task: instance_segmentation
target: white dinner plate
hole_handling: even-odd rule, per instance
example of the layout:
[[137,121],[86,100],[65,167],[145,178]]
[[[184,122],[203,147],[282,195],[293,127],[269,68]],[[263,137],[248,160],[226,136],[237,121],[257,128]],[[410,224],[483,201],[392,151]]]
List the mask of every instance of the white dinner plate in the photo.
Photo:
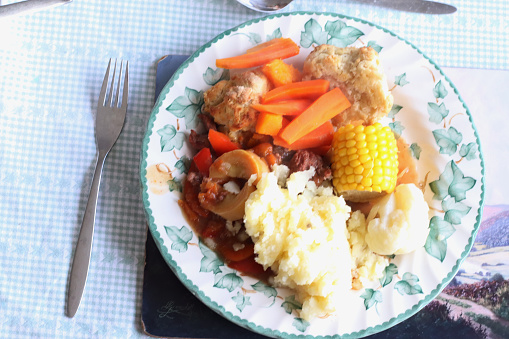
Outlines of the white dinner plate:
[[[278,14],[246,22],[219,35],[196,51],[176,72],[163,89],[152,112],[143,142],[140,171],[143,188],[143,200],[151,232],[164,259],[184,285],[206,305],[236,324],[268,336],[289,338],[306,337],[361,337],[382,331],[410,317],[435,298],[453,277],[470,250],[480,224],[484,193],[484,168],[479,139],[469,111],[454,86],[435,63],[420,52],[418,48],[385,29],[362,20],[332,13],[297,12]],[[215,67],[215,59],[241,54],[251,47],[276,37],[290,37],[302,48],[300,54],[288,60],[299,68],[314,46],[325,43],[341,46],[370,46],[378,51],[394,98],[394,107],[383,123],[408,142],[417,166],[420,181],[424,183],[424,194],[431,211],[430,233],[425,246],[410,254],[394,256],[381,279],[358,291],[345,291],[344,304],[338,305],[336,314],[306,322],[298,316],[299,305],[291,291],[272,287],[229,268],[209,249],[203,244],[186,221],[177,203],[181,196],[182,184],[194,153],[187,141],[190,129],[200,128],[199,114],[203,103],[203,92],[220,80],[229,76],[229,72]],[[158,179],[153,177],[155,167],[171,173]]]

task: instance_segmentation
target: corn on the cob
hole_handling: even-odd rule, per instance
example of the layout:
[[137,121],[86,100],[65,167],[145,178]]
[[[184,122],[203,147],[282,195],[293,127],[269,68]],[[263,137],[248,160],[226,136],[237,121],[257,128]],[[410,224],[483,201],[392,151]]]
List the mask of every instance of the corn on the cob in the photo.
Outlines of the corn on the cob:
[[365,126],[361,125],[355,126],[350,124],[337,129],[332,144],[332,158],[333,184],[337,193],[343,195],[346,200],[358,202],[367,201],[385,193],[390,193],[395,189],[398,172],[398,152],[397,143],[393,133],[389,127],[384,127],[379,122],[373,125]]

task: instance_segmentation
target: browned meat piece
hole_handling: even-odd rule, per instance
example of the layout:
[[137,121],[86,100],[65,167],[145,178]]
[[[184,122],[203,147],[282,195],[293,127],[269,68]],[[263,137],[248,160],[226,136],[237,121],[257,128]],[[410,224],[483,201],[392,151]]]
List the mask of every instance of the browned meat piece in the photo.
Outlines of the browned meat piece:
[[192,186],[200,188],[199,187],[202,181],[203,177],[200,173],[201,172],[196,172],[190,171],[187,175],[186,180],[189,181]]
[[289,165],[290,173],[308,170],[312,167],[316,168],[315,169],[315,174],[312,179],[318,187],[323,181],[332,178],[332,173],[331,169],[324,161],[322,157],[310,151],[306,150],[298,150],[294,155],[290,161]]
[[204,111],[210,114],[213,118],[215,123],[219,125],[218,129],[228,135],[230,139],[243,145],[248,141],[250,137],[254,132],[258,112],[251,107],[252,104],[259,103],[261,98],[270,88],[270,83],[261,70],[257,69],[234,75],[231,80],[224,80],[219,82],[204,93]]
[[380,64],[380,60],[377,52],[369,47],[358,48],[354,47],[341,48],[330,45],[321,45],[316,47],[305,60],[303,68],[303,79],[308,80],[321,78],[329,80],[331,88],[339,87],[351,103],[351,107],[333,119],[334,125],[339,126],[361,120],[366,124],[372,124],[388,114],[393,104],[393,98],[388,88],[386,77]]
[[199,117],[205,126],[207,132],[212,129],[213,130],[217,130],[217,126],[211,116],[207,114],[198,114]]
[[279,146],[275,145],[273,148],[273,154],[277,156],[283,164],[285,164],[289,163],[289,162],[295,153],[295,151],[290,150],[281,146]]
[[203,148],[210,148],[211,146],[207,134],[198,134],[195,130],[191,130],[189,137],[189,142],[193,148],[197,150],[201,150]]

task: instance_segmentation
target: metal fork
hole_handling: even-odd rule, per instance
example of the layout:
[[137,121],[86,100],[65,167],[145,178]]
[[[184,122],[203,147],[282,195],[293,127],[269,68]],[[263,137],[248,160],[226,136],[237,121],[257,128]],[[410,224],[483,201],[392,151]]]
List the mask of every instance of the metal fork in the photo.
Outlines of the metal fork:
[[[71,271],[70,278],[67,302],[67,316],[73,318],[80,304],[86,282],[90,260],[98,194],[103,165],[110,150],[111,150],[122,130],[127,110],[128,94],[128,61],[125,62],[124,81],[121,83],[123,63],[121,60],[117,77],[117,61],[115,60],[113,68],[113,74],[110,85],[108,86],[112,60],[110,59],[106,73],[103,81],[99,99],[95,124],[95,133],[98,152],[95,172],[78,240],[76,247]],[[122,93],[120,107],[119,105],[120,93]],[[116,90],[114,94],[115,82],[116,80]],[[107,92],[109,86],[108,96]]]

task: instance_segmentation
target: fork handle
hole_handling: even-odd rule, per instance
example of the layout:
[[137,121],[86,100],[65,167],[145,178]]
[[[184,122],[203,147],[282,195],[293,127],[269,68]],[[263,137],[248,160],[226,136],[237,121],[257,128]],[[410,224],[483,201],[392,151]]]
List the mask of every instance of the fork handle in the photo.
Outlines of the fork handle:
[[72,318],[77,311],[82,297],[86,282],[90,261],[95,220],[97,202],[102,170],[107,153],[105,154],[99,153],[96,162],[96,166],[87,204],[84,215],[75,251],[71,270],[68,294],[67,303],[67,316]]

